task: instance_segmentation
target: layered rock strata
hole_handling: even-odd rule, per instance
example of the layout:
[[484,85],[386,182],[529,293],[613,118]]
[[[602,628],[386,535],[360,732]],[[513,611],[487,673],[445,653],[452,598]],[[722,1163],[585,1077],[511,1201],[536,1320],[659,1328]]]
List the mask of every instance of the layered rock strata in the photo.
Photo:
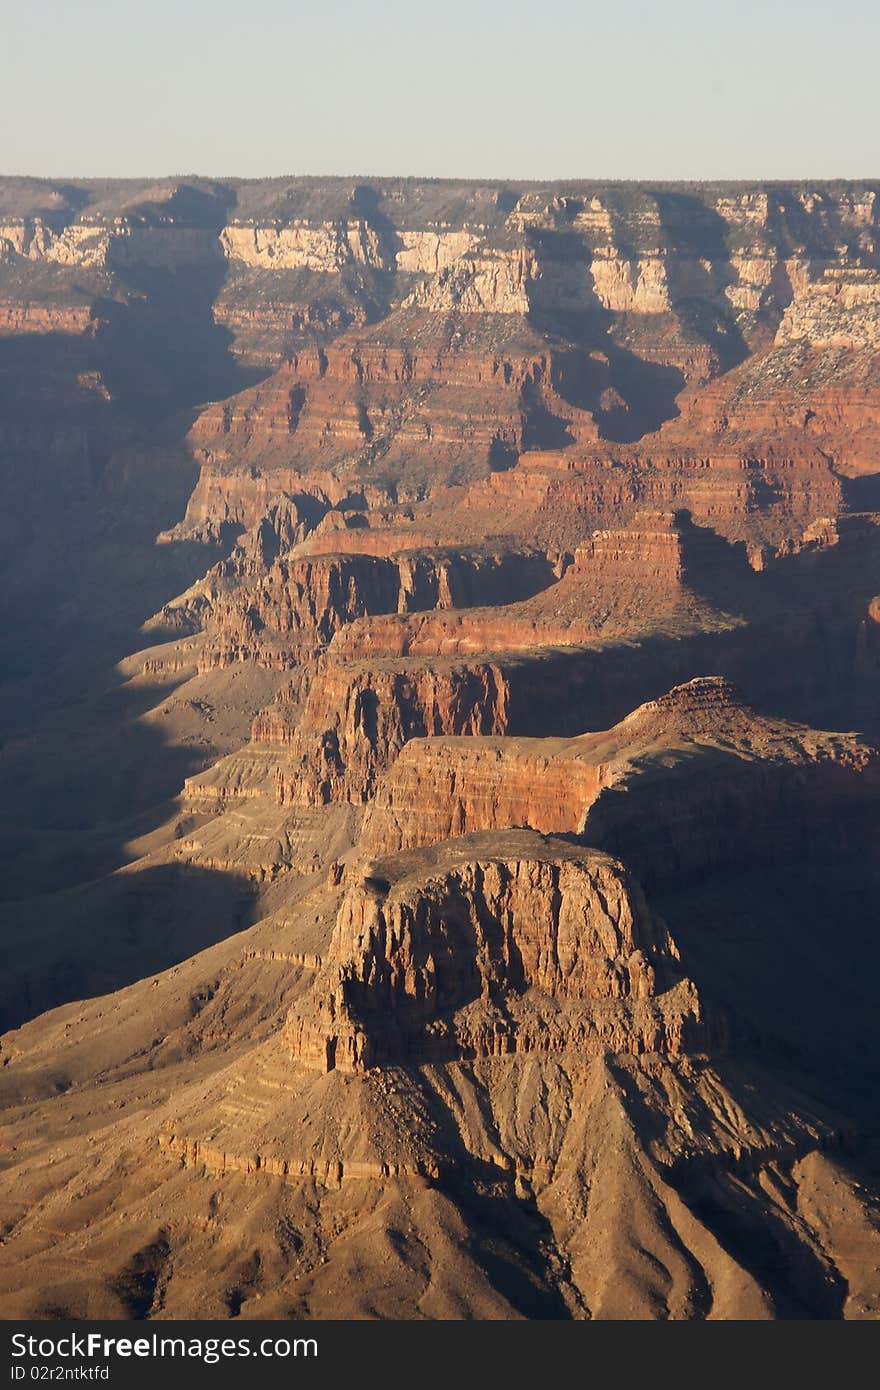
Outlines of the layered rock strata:
[[880,786],[880,757],[853,736],[827,734],[759,717],[744,707],[729,683],[720,678],[699,678],[638,709],[611,730],[574,739],[412,739],[379,783],[359,841],[365,852],[380,855],[408,845],[436,843],[454,835],[520,825],[547,833],[569,832],[625,856],[651,876],[683,874],[734,861],[745,853],[760,854],[765,843],[776,858],[815,852],[832,829],[836,837],[876,806]]
[[700,1037],[700,1008],[693,986],[681,976],[675,947],[619,864],[601,855],[509,832],[498,845],[465,840],[451,844],[428,867],[416,856],[372,865],[342,902],[326,960],[310,994],[289,1014],[284,1032],[295,1058],[309,1065],[356,1072],[378,1064],[456,1057],[503,1056],[521,1052],[597,1054],[603,1051],[675,1053]]

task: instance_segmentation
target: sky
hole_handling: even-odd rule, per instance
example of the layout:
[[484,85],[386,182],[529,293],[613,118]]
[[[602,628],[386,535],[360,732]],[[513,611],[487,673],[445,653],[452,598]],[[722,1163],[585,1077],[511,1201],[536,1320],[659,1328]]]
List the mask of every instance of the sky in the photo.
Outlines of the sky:
[[868,178],[880,176],[880,109],[877,74],[880,51],[880,2],[868,0],[831,4],[808,0],[668,0],[664,3],[626,0],[387,0],[143,0],[0,0],[0,173],[54,177],[326,174],[520,178]]

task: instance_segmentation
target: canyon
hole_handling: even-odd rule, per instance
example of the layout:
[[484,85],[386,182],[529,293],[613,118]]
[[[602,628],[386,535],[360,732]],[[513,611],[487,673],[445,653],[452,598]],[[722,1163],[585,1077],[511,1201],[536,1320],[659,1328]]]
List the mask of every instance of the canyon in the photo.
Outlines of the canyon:
[[0,180],[0,497],[3,501],[0,874],[5,968],[0,985],[0,1315],[7,1318],[876,1319],[880,1313],[880,1171],[875,941],[880,889],[880,183],[532,183],[402,179]]

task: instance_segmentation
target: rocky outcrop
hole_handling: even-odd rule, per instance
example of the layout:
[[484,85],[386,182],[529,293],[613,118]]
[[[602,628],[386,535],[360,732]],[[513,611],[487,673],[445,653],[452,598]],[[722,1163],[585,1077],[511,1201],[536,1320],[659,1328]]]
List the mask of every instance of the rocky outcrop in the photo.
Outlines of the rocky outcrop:
[[876,347],[880,338],[880,270],[848,268],[828,270],[818,280],[810,282],[786,310],[776,336],[776,344],[781,345],[806,340],[813,348],[836,347]]
[[429,228],[396,232],[392,237],[363,219],[317,223],[298,219],[286,226],[233,223],[224,227],[219,236],[224,254],[229,261],[270,271],[301,270],[337,275],[351,265],[412,274],[435,275],[469,251],[479,237],[472,231]]
[[274,721],[262,714],[254,727],[254,739],[283,744],[287,753],[275,777],[280,804],[322,805],[331,802],[369,802],[378,777],[410,739],[439,734],[452,735],[504,734],[507,724],[507,684],[501,671],[490,664],[427,663],[411,667],[328,665],[313,679],[306,704],[294,728],[276,715]]
[[337,273],[351,263],[383,269],[387,268],[380,239],[374,229],[362,220],[313,225],[307,222],[295,222],[285,227],[241,225],[228,225],[220,232],[220,243],[226,258],[252,267],[280,270],[301,269],[326,273]]
[[479,311],[469,314],[470,332],[449,326],[436,306],[421,306],[368,333],[352,333],[327,347],[298,351],[278,373],[240,396],[208,408],[195,422],[190,438],[208,476],[239,469],[243,462],[264,472],[286,467],[295,459],[300,473],[334,469],[362,484],[379,482],[394,473],[396,497],[419,496],[429,467],[432,484],[486,475],[513,462],[518,452],[543,435],[595,438],[597,431],[588,414],[560,398],[554,385],[550,359],[539,338],[524,327],[518,338],[494,346],[481,341]]
[[482,254],[471,252],[441,269],[435,277],[419,286],[403,303],[403,309],[413,307],[433,313],[448,313],[454,311],[465,314],[516,315],[527,316],[530,307],[529,282],[541,274],[536,258],[524,247],[513,252],[503,251]]
[[363,615],[463,607],[492,595],[534,591],[553,577],[545,557],[539,554],[520,554],[418,552],[387,556],[357,553],[298,555],[295,548],[261,567],[251,583],[238,560],[219,565],[196,595],[208,642],[201,660],[203,669],[246,659],[285,670],[326,645],[344,627]]
[[453,1057],[507,1056],[520,1052],[596,1054],[603,1051],[676,1053],[701,1038],[701,1015],[695,989],[681,974],[675,946],[621,866],[604,856],[526,835],[510,835],[486,857],[480,839],[455,842],[428,864],[417,855],[371,866],[342,902],[325,965],[316,977],[314,988],[289,1014],[284,1033],[295,1059],[304,1065],[355,1072],[381,1064]]
[[[700,596],[701,587],[726,587],[733,601],[748,579],[748,569],[709,532],[692,526],[686,515],[641,513],[626,529],[596,531],[557,562],[558,579],[520,602],[502,602],[491,608],[480,605],[464,614],[454,605],[438,604],[435,611],[391,614],[365,617],[337,631],[330,654],[335,661],[377,657],[460,656],[483,653],[525,652],[538,647],[567,647],[594,643],[597,639],[652,630],[674,622],[682,632],[716,624]],[[483,603],[491,596],[484,590]]]
[[691,878],[745,863],[752,865],[806,862],[857,852],[867,844],[880,802],[880,753],[852,735],[823,734],[789,725],[745,717],[745,711],[710,718],[708,728],[696,719],[684,720],[682,750],[675,759],[657,749],[646,756],[637,752],[645,731],[638,724],[664,720],[663,700],[631,715],[634,745],[625,767],[619,767],[590,807],[581,829],[585,839],[617,854],[623,854],[648,888],[660,883],[687,883]]
[[229,272],[218,299],[218,318],[233,330],[233,350],[241,360],[268,366],[315,335],[326,341],[353,324],[364,324],[405,302],[439,313],[455,312],[506,317],[565,311],[587,317],[594,348],[610,329],[626,351],[634,347],[651,363],[676,366],[688,380],[713,373],[742,354],[742,345],[771,338],[788,306],[824,275],[877,270],[878,189],[873,185],[797,186],[510,186],[382,180],[359,184],[344,180],[228,181],[190,180],[59,185],[5,181],[0,186],[0,263],[122,277],[137,264],[169,270],[192,264]]
[[717,677],[695,679],[646,704],[610,730],[573,739],[415,739],[407,744],[378,786],[359,840],[364,853],[384,855],[405,846],[435,843],[460,834],[524,825],[546,833],[574,833],[632,862],[647,881],[685,875],[769,853],[777,860],[816,852],[824,843],[858,835],[857,827],[880,797],[880,755],[851,736],[825,734],[757,716],[745,706],[727,681]]
[[68,266],[93,267],[106,265],[111,242],[111,230],[101,225],[70,225],[58,232],[40,216],[13,222],[0,223],[0,251],[4,260],[9,261],[15,256],[32,261],[46,261]]
[[24,334],[46,334],[53,333],[78,336],[89,331],[93,324],[93,312],[89,305],[48,305],[30,301],[0,300],[0,337]]
[[203,471],[189,499],[185,515],[179,523],[158,537],[160,543],[190,540],[209,542],[244,533],[265,534],[267,526],[279,531],[277,551],[282,544],[287,548],[305,538],[333,503],[320,485],[307,492],[303,490],[301,480],[290,472],[276,479],[266,479],[256,472],[247,479],[231,479]]
[[89,221],[69,224],[58,231],[40,217],[0,226],[0,252],[7,261],[17,257],[33,262],[42,262],[71,268],[123,270],[138,266],[166,269],[212,263],[218,256],[216,237],[212,229],[170,222],[165,226],[145,225],[134,219],[117,218],[110,221]]
[[366,819],[361,841],[364,852],[379,854],[410,845],[430,844],[469,832],[524,825],[548,834],[578,831],[605,780],[606,771],[578,757],[578,747],[567,750],[555,740],[469,739],[452,742],[447,739],[416,739],[407,744],[380,783]]

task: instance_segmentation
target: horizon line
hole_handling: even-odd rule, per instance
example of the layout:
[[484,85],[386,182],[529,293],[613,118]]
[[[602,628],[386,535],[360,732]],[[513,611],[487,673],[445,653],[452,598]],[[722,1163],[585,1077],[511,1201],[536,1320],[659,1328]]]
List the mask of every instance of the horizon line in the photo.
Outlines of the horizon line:
[[64,181],[75,183],[114,182],[139,182],[193,179],[214,182],[254,183],[290,180],[390,182],[459,183],[497,185],[508,183],[542,185],[550,183],[583,184],[681,184],[756,183],[797,184],[806,182],[827,183],[880,183],[880,175],[798,174],[773,175],[769,174],[739,175],[711,174],[693,176],[649,175],[556,174],[537,177],[526,175],[458,175],[454,174],[329,172],[314,173],[294,172],[252,174],[211,173],[188,170],[157,173],[93,173],[89,174],[0,172],[0,180],[21,180],[43,183]]

